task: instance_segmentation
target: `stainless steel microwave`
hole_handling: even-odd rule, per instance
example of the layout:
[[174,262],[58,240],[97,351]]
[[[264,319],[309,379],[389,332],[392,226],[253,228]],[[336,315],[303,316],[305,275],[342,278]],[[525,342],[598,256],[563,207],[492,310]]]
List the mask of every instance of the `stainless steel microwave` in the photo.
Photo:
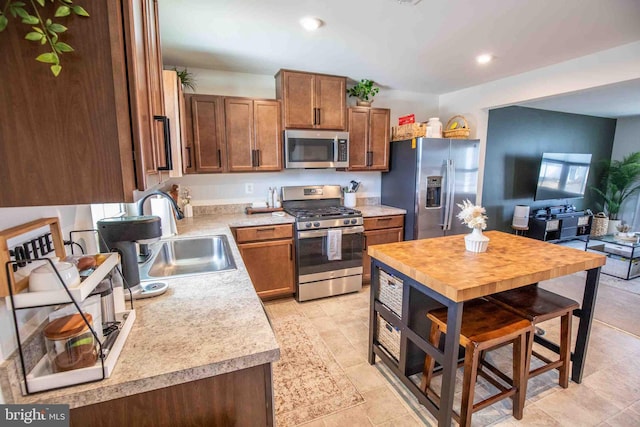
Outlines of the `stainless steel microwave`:
[[349,132],[303,130],[285,130],[284,134],[285,168],[339,168],[348,167],[349,163]]

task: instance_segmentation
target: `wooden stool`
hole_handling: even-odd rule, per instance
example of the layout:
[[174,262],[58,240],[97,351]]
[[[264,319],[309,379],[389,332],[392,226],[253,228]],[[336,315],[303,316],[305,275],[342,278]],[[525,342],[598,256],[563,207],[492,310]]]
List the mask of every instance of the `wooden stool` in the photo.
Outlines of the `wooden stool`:
[[534,356],[543,361],[544,365],[529,372],[529,378],[533,377],[553,369],[559,369],[559,385],[564,388],[568,387],[570,371],[571,341],[571,332],[572,314],[574,310],[579,308],[579,304],[573,300],[541,288],[536,285],[531,285],[515,289],[487,296],[487,299],[531,321],[534,326],[539,323],[558,317],[561,317],[561,333],[559,351],[560,355],[558,360],[552,361],[528,347],[528,357]]
[[[504,398],[511,397],[513,402],[513,416],[517,419],[522,419],[526,392],[528,365],[527,353],[528,341],[533,339],[533,327],[530,321],[484,299],[475,299],[464,303],[460,336],[460,344],[465,347],[464,374],[460,415],[452,414],[462,427],[470,425],[472,413],[484,408]],[[479,360],[482,353],[513,342],[513,378],[508,388],[482,370]],[[446,333],[447,324],[447,309],[437,309],[426,314],[432,323],[429,341],[437,348],[441,333]],[[475,386],[478,374],[482,376],[499,389],[499,393],[478,403],[473,403]],[[433,375],[435,360],[427,354],[420,387],[425,394],[436,394],[429,388]]]

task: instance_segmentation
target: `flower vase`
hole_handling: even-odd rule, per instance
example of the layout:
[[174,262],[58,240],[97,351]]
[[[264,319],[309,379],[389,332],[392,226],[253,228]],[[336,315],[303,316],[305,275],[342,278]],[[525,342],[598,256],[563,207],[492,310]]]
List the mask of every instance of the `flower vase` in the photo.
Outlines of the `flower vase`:
[[472,252],[477,253],[486,252],[488,245],[490,239],[483,234],[481,228],[473,228],[471,233],[464,236],[466,250]]

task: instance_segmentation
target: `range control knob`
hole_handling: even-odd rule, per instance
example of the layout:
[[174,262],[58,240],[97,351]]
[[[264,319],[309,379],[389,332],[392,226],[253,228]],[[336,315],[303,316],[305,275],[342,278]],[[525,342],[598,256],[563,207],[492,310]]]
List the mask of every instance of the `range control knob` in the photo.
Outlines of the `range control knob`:
[[343,222],[343,224],[347,225],[351,222],[347,219],[345,219]]
[[311,222],[307,222],[306,224],[305,222],[305,227],[307,228],[311,228],[312,224]]
[[314,222],[313,225],[315,227],[320,227],[320,223],[318,222]]
[[356,219],[351,219],[351,224],[357,224],[358,220]]

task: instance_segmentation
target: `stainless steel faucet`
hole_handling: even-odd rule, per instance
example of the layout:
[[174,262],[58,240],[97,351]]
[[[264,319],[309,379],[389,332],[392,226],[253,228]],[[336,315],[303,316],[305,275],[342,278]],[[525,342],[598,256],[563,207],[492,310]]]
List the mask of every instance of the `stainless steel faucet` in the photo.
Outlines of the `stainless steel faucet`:
[[148,198],[152,196],[157,195],[161,196],[169,200],[171,206],[178,220],[183,219],[184,215],[182,211],[174,199],[169,195],[163,191],[157,190],[145,196],[138,201],[138,212],[140,216],[144,215],[144,203]]

